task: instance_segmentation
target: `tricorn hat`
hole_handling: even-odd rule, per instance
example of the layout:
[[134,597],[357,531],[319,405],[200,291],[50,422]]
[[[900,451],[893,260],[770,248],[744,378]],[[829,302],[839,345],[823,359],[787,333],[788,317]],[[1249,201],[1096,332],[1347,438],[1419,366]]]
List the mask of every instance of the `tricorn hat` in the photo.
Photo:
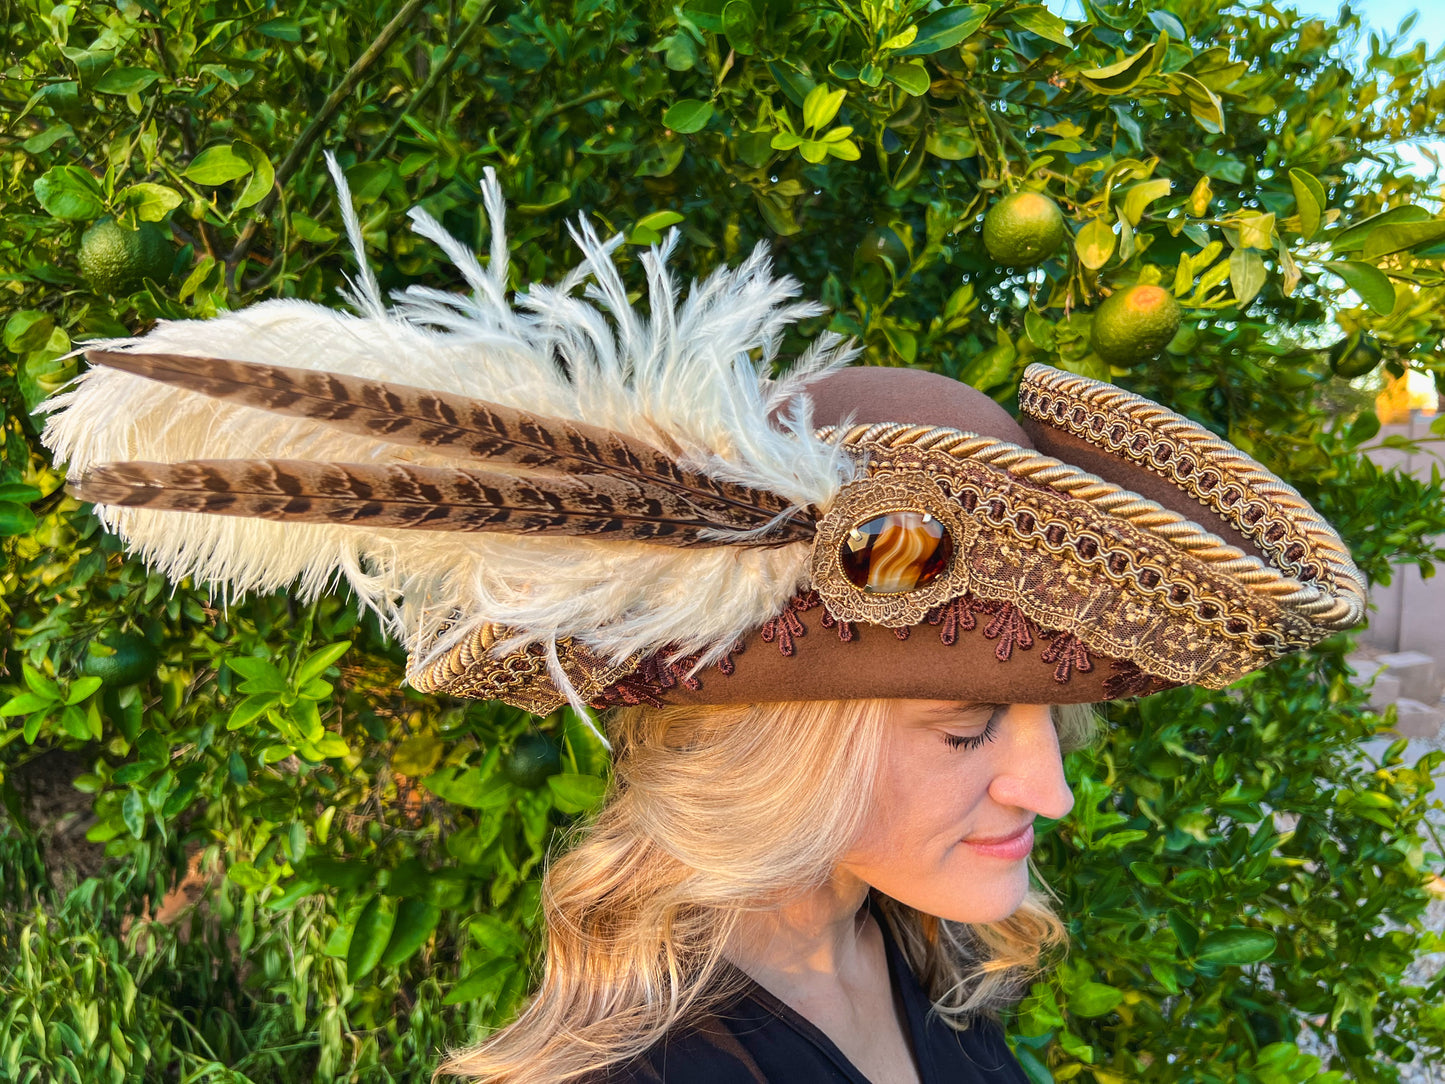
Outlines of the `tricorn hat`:
[[93,344],[79,385],[53,400],[44,441],[70,465],[70,487],[152,565],[232,592],[293,585],[314,595],[342,576],[409,647],[408,682],[422,691],[501,700],[541,714],[562,706],[897,697],[1043,703],[1100,701],[1190,683],[1219,687],[1363,619],[1366,587],[1340,538],[1294,489],[1217,435],[1155,403],[1097,380],[1031,364],[1019,389],[1020,423],[982,393],[936,373],[847,365],[853,350],[827,332],[779,378],[772,375],[782,331],[821,308],[795,302],[797,283],[773,278],[762,248],[736,270],[720,269],[682,297],[665,264],[676,236],[645,255],[647,314],[634,309],[610,253],[583,222],[574,233],[585,260],[556,286],[533,286],[509,300],[501,192],[490,172],[483,190],[494,228],[489,268],[418,210],[415,227],[444,248],[473,290],[468,296],[412,286],[387,306],[364,268],[351,296],[357,315],[281,299],[207,320],[163,323],[144,337]]

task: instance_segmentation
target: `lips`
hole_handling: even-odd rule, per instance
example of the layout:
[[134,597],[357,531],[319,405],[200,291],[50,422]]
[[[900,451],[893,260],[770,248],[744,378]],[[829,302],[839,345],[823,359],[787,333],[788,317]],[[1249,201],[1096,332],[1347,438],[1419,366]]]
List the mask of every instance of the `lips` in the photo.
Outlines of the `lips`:
[[1033,823],[1031,822],[1011,834],[1001,836],[968,838],[961,841],[977,854],[1012,861],[1018,861],[1028,857],[1031,852],[1034,841]]

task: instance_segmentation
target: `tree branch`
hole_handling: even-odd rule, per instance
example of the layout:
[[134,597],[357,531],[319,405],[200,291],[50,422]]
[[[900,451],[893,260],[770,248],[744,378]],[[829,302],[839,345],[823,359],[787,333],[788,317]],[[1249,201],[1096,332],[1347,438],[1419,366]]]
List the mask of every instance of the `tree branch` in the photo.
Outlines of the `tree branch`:
[[380,156],[392,142],[405,118],[423,103],[454,65],[460,53],[475,32],[494,9],[492,5],[488,5],[477,12],[462,30],[439,64],[434,67],[423,84],[410,99],[389,127],[381,140],[377,142],[367,154],[364,160],[369,162]]
[[353,64],[310,122],[275,171],[275,182],[271,190],[260,203],[225,261],[232,270],[249,251],[263,222],[274,207],[281,188],[293,173],[344,102],[349,98],[364,74],[379,59],[428,0],[409,0],[367,49]]

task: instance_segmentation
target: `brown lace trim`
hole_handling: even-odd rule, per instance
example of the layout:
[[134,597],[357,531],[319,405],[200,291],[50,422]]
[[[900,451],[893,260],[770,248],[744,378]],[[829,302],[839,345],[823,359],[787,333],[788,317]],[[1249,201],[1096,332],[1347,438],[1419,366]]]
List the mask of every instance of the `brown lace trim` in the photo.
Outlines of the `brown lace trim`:
[[[979,631],[980,615],[990,618],[981,631],[985,639],[996,640],[995,657],[1001,662],[1012,661],[1015,652],[1030,651],[1040,639],[1047,644],[1038,659],[1053,668],[1054,681],[1064,686],[1077,673],[1092,673],[1096,664],[1087,647],[1073,633],[1041,629],[1012,603],[983,601],[963,595],[935,608],[927,617],[927,624],[938,628],[939,641],[948,647],[957,642],[960,632]],[[637,670],[596,694],[591,702],[596,708],[644,704],[662,707],[664,694],[679,686],[696,691],[703,687],[700,675],[691,673],[699,656],[690,654],[667,665],[664,653],[645,659]],[[833,616],[815,590],[794,595],[782,613],[765,623],[758,635],[763,642],[775,645],[783,657],[795,657],[799,640],[807,636],[809,630],[801,615],[822,608],[820,627],[836,630],[839,640],[849,644],[857,639],[856,625]],[[1104,689],[1111,699],[1145,695],[1178,685],[1149,675],[1132,663],[1114,661]],[[740,640],[715,666],[724,676],[735,671],[733,657],[744,649]],[[910,629],[892,630],[901,640],[907,637]]]
[[[655,655],[644,659],[636,671],[596,693],[590,703],[597,708],[646,705],[657,707],[663,706],[662,694],[679,686],[695,691],[702,689],[702,681],[693,671],[699,660],[699,654],[691,654],[666,663],[664,655]],[[735,670],[734,656],[744,651],[745,643],[739,639],[726,654],[713,665],[725,676],[731,676]]]

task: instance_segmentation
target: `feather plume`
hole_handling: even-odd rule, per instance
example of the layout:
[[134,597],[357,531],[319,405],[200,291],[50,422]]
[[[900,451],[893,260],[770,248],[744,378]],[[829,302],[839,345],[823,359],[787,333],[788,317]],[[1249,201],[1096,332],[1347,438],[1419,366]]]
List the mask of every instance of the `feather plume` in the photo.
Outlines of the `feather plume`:
[[711,511],[716,541],[726,539],[729,531],[755,533],[759,545],[809,540],[813,532],[811,519],[793,517],[787,501],[769,492],[714,479],[699,471],[684,470],[673,458],[648,444],[597,427],[538,415],[448,393],[356,378],[337,373],[169,354],[90,350],[84,355],[91,364],[118,369],[177,387],[280,414],[321,421],[351,433],[416,448],[434,448],[451,455],[550,471],[601,472],[638,481],[648,493],[662,487],[693,503],[694,515]]
[[[798,282],[773,276],[763,246],[735,269],[722,268],[683,291],[666,266],[677,233],[642,257],[648,312],[634,311],[613,255],[622,238],[600,239],[584,221],[573,231],[583,259],[554,285],[533,285],[510,298],[501,188],[490,169],[481,188],[493,227],[487,267],[423,213],[413,212],[414,227],[456,261],[470,294],[413,287],[384,301],[368,268],[343,177],[331,162],[359,270],[352,283],[354,314],[290,299],[267,301],[206,320],[162,322],[145,336],[90,343],[91,349],[212,358],[432,389],[520,412],[602,429],[662,450],[683,470],[771,495],[787,509],[826,508],[854,469],[841,448],[815,435],[801,392],[809,381],[850,361],[854,351],[835,335],[821,335],[792,371],[774,380],[782,332],[820,307],[797,301]],[[96,514],[141,558],[176,581],[189,576],[223,596],[291,587],[306,599],[344,581],[406,641],[414,671],[488,623],[519,629],[517,646],[573,637],[611,660],[669,645],[715,660],[738,638],[779,612],[807,578],[808,544],[682,548],[595,536],[557,537],[275,521],[99,503]],[[43,441],[78,477],[105,463],[134,460],[173,464],[199,459],[299,460],[376,467],[470,469],[477,462],[457,448],[403,445],[312,418],[290,417],[105,367],[91,369],[51,402]]]
[[487,471],[401,465],[354,465],[296,460],[194,460],[173,464],[130,461],[97,466],[70,480],[68,490],[81,500],[120,507],[240,516],[290,522],[351,524],[357,527],[459,532],[497,532],[515,534],[604,535],[608,538],[677,546],[714,545],[722,521],[671,490],[606,474],[521,476]]

